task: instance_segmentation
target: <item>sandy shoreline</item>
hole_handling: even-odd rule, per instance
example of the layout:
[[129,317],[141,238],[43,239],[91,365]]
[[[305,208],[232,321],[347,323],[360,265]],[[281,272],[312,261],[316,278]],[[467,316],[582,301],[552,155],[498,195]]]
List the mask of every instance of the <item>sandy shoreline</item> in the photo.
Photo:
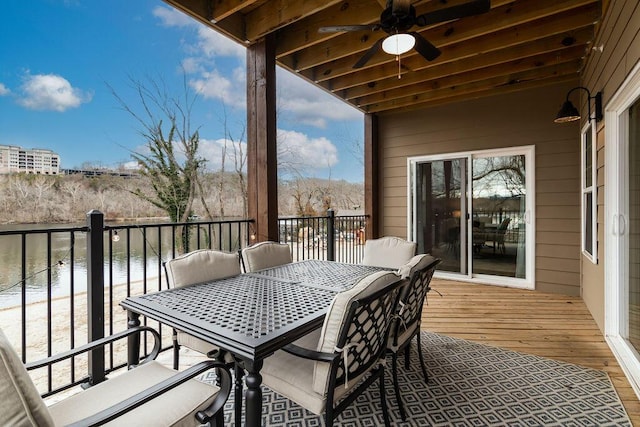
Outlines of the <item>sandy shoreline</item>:
[[[51,299],[51,355],[70,349],[73,338],[75,347],[87,343],[87,291],[75,293],[72,308],[70,295]],[[27,303],[25,310],[26,316],[26,361],[30,362],[48,357],[48,301]],[[127,297],[127,284],[113,286],[113,306],[110,306],[109,288],[105,288],[105,335],[126,329],[127,323],[126,312],[117,303]],[[22,305],[0,309],[0,326],[17,352],[22,356],[21,344],[22,320]],[[52,371],[53,388],[71,382],[70,375],[71,369],[70,362],[63,362],[56,365]],[[46,368],[29,372],[40,392],[46,392],[48,379]],[[118,364],[126,361],[126,340],[121,340],[114,348],[114,364]],[[76,379],[86,375],[86,355],[76,359]],[[130,283],[131,295],[143,294],[144,280]],[[147,289],[158,289],[158,277],[146,279]],[[170,328],[163,328],[163,345],[169,345],[171,333]],[[107,348],[105,356],[108,365],[111,356]],[[73,332],[71,328],[71,311],[73,311]],[[113,324],[113,331],[109,331],[109,324]],[[149,324],[156,329],[158,324]]]

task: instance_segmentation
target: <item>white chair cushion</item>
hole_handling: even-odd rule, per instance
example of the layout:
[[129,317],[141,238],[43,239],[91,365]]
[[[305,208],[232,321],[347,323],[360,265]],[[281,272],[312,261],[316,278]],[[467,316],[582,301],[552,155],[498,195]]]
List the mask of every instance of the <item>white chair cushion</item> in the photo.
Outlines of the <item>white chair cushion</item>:
[[[393,351],[393,352],[397,352],[399,347],[404,344],[407,340],[411,338],[413,334],[419,326],[419,323],[416,321],[410,325],[404,325],[400,326],[402,332],[399,335],[397,341],[398,345],[397,346],[393,344],[394,340],[393,336],[394,335],[390,334],[387,342],[387,348]],[[406,327],[406,331],[404,328]]]
[[292,259],[289,245],[269,241],[267,242],[261,242],[246,248],[242,249],[242,256],[246,272],[252,272],[289,263],[291,263]]
[[411,258],[407,263],[403,265],[399,268],[397,273],[400,277],[404,279],[409,278],[413,275],[413,273],[426,267],[436,260],[435,258],[429,254],[419,254]]
[[46,427],[55,425],[45,404],[33,383],[22,362],[12,347],[4,333],[0,329],[0,425]]
[[[181,331],[177,331],[178,344],[206,355],[210,351],[218,349],[218,347],[208,342],[195,337],[187,333]],[[225,353],[224,362],[226,363],[230,363],[234,362],[233,354],[229,353]]]
[[[335,296],[331,303],[325,318],[317,347],[318,351],[333,353],[335,350],[338,337],[347,315],[350,304],[356,299],[368,296],[398,280],[398,276],[393,272],[382,271],[374,273],[362,279],[354,286],[350,289],[339,293]],[[329,364],[321,362],[317,362],[315,367],[313,381],[313,389],[316,393],[325,394],[328,385],[329,375]]]
[[366,265],[398,269],[409,261],[415,254],[417,245],[413,242],[409,242],[403,239],[395,237],[382,237],[384,238],[368,240],[365,243],[364,254],[362,264]]
[[165,265],[170,288],[185,286],[238,275],[241,274],[238,255],[234,253],[228,253],[212,250],[204,249],[193,251],[168,261]]
[[[82,419],[99,411],[105,409],[174,375],[176,371],[166,367],[156,361],[152,361],[81,392],[53,405],[49,408],[56,425],[66,425]],[[113,426],[155,426],[159,425],[168,426],[196,426],[200,425],[195,418],[196,412],[207,407],[215,397],[218,387],[192,379],[157,398],[107,424]]]
[[[317,362],[290,354],[280,350],[264,360],[263,367],[260,372],[264,385],[279,394],[293,401],[317,415],[321,415],[324,411],[326,406],[326,392],[318,393],[313,390],[312,386],[315,364],[320,363],[329,366],[324,362]],[[336,402],[366,375],[366,373],[349,380],[347,389],[342,385],[335,388],[334,395],[334,402]],[[310,341],[306,336],[303,342],[297,341],[297,345],[311,349],[312,347],[301,345],[305,341]]]

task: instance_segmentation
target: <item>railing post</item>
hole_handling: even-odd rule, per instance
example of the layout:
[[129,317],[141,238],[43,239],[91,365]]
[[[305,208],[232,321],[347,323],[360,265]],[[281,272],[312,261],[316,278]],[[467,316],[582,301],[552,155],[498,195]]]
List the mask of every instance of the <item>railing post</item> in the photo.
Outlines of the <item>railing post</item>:
[[[87,309],[88,341],[90,342],[104,337],[104,214],[97,210],[91,210],[87,215],[88,232],[87,237]],[[88,353],[88,372],[90,379],[90,385],[97,384],[105,380],[105,369],[104,348],[99,348]]]
[[336,261],[335,250],[335,211],[329,208],[327,211],[328,218],[327,227],[327,259],[330,261]]

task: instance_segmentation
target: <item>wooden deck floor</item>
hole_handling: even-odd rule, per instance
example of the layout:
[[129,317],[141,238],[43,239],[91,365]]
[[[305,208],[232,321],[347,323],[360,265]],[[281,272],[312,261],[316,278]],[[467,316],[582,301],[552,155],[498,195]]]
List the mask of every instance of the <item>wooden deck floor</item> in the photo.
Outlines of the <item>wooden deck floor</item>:
[[640,426],[640,403],[581,298],[544,293],[436,279],[432,279],[432,288],[440,292],[442,297],[432,291],[424,308],[423,329],[449,336],[477,342],[602,370],[608,372],[633,424]]

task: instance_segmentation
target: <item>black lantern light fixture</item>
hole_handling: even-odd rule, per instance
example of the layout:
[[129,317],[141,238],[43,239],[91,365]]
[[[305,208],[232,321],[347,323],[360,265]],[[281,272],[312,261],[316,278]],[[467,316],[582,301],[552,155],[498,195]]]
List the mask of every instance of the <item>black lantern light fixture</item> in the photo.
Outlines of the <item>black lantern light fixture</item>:
[[[588,116],[590,121],[593,117],[596,121],[600,121],[603,117],[602,108],[602,92],[597,93],[592,97],[590,91],[584,87],[575,87],[567,93],[566,101],[563,104],[554,121],[556,123],[565,123],[579,120],[581,117],[579,112],[569,99],[570,94],[577,89],[581,89],[586,91],[588,95]],[[595,100],[595,114],[592,118],[591,111],[591,100]]]

